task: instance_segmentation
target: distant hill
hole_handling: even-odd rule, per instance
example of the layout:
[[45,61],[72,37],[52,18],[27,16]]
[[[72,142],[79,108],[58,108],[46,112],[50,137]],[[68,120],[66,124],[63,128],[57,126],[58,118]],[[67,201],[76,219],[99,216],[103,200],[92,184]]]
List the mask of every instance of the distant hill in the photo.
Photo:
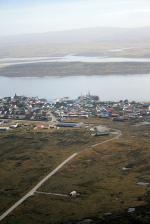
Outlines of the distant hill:
[[93,53],[102,54],[106,50],[107,50],[119,47],[119,48],[126,47],[136,47],[142,46],[144,48],[145,45],[150,45],[150,27],[136,28],[112,28],[98,27],[96,28],[88,28],[73,30],[66,31],[50,32],[39,34],[30,34],[20,35],[5,37],[0,37],[0,56],[3,57],[29,56],[36,56],[59,55],[72,53],[79,54],[88,54]]

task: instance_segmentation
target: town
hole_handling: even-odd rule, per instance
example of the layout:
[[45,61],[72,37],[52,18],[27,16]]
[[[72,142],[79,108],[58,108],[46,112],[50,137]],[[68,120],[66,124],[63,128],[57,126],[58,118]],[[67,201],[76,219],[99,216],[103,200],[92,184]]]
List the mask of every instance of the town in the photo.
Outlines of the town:
[[[150,122],[150,102],[136,102],[134,101],[130,102],[127,100],[120,100],[119,102],[105,101],[100,101],[99,97],[88,93],[89,94],[80,96],[76,99],[71,99],[68,97],[61,98],[56,100],[52,102],[47,101],[46,99],[35,97],[17,96],[16,93],[14,97],[5,97],[0,99],[0,130],[2,131],[9,130],[9,128],[18,128],[18,123],[11,124],[11,127],[6,127],[7,120],[21,120],[38,121],[45,122],[51,121],[51,125],[46,127],[51,127],[55,126],[62,127],[73,127],[78,126],[78,123],[73,122],[74,120],[83,118],[86,119],[92,117],[111,119],[115,122],[135,122],[133,123],[142,122]],[[46,128],[42,125],[37,128]]]

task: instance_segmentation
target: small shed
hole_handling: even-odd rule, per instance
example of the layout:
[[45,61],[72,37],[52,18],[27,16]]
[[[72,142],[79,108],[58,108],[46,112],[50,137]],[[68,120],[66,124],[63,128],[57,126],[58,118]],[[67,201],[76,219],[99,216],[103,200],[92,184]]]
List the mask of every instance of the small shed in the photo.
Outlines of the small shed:
[[73,197],[74,198],[80,195],[78,192],[74,190],[75,191],[73,191],[69,193],[70,197]]

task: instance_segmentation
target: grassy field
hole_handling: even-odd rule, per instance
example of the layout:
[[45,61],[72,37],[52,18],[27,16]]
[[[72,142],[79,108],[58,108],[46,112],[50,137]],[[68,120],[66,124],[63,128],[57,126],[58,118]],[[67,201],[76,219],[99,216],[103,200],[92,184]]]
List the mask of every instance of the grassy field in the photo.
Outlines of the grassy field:
[[[42,223],[46,224],[55,223],[85,223],[87,219],[92,219],[94,223],[107,223],[107,221],[112,223],[129,223],[129,219],[139,221],[144,224],[150,222],[147,212],[147,207],[150,200],[149,186],[141,186],[136,183],[141,182],[150,182],[150,153],[149,148],[150,142],[149,138],[150,130],[149,126],[136,127],[127,123],[115,123],[106,119],[88,119],[88,123],[96,123],[104,124],[112,128],[116,128],[122,130],[122,137],[114,141],[93,148],[87,147],[97,142],[101,142],[113,136],[93,137],[85,129],[68,129],[35,131],[28,128],[24,129],[22,128],[6,133],[0,133],[0,199],[1,197],[0,210],[2,213],[27,192],[47,174],[51,171],[65,159],[74,152],[81,152],[76,158],[64,167],[41,187],[39,191],[55,193],[67,194],[73,190],[75,190],[80,193],[79,197],[73,199],[68,197],[63,197],[48,195],[36,194],[28,199],[9,216],[2,222],[9,224],[23,224]],[[130,216],[127,215],[127,210],[131,207],[136,208],[136,212]],[[126,166],[131,169],[125,171],[121,169]],[[120,222],[120,216],[122,221]]]

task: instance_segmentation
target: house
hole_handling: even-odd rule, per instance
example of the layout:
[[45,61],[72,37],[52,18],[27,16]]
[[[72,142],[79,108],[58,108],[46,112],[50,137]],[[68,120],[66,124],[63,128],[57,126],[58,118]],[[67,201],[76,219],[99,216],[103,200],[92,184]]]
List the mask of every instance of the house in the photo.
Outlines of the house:
[[102,118],[106,118],[110,117],[110,114],[107,112],[101,112],[99,116]]
[[80,127],[82,125],[79,123],[65,123],[61,122],[56,125],[56,126],[61,127]]
[[74,198],[80,195],[77,191],[73,191],[69,193],[70,197],[73,197]]
[[42,124],[38,124],[36,127],[36,129],[46,129],[47,127],[46,126]]
[[18,122],[17,124],[14,124],[10,125],[10,128],[14,129],[19,127],[19,126]]
[[94,128],[94,132],[90,135],[97,136],[109,135],[110,133],[109,129],[107,127],[99,125],[100,126],[97,126]]
[[115,117],[114,116],[113,121],[124,122],[126,119],[122,116],[118,117]]
[[11,128],[8,127],[0,127],[0,131],[7,131]]

